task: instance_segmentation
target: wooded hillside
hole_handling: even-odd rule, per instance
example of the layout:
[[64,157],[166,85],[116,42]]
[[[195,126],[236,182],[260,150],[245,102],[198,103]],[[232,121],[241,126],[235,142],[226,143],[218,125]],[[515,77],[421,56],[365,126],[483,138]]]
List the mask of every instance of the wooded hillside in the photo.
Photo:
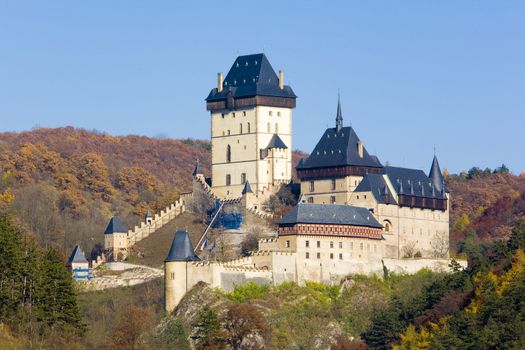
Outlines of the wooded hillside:
[[[57,245],[67,253],[79,241],[88,250],[102,239],[102,233],[109,217],[116,213],[131,227],[141,220],[148,208],[158,211],[177,198],[180,191],[189,190],[191,185],[191,174],[195,161],[199,159],[206,176],[210,176],[211,144],[207,141],[188,139],[183,140],[150,138],[141,136],[113,136],[98,132],[66,127],[51,129],[42,128],[20,133],[0,133],[0,204],[12,201],[11,209],[24,231],[34,233],[42,246]],[[523,217],[525,209],[525,175],[514,176],[503,166],[495,170],[474,168],[458,175],[446,175],[446,181],[452,197],[451,224],[451,236],[454,247],[469,233],[475,231],[480,240],[487,241],[508,237],[512,226]],[[294,165],[305,153],[295,150],[293,156]]]

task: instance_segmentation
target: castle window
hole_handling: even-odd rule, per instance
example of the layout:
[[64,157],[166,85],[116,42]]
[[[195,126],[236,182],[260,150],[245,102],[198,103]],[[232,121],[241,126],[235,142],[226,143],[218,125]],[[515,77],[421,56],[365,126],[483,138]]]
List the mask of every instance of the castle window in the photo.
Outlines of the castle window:
[[226,162],[231,162],[231,146],[229,145],[227,145],[226,152]]
[[241,122],[239,125],[240,134],[244,133],[243,132],[243,126]]
[[234,113],[233,111],[232,116],[234,119],[236,115],[235,116],[235,112]]
[[360,243],[360,249],[362,252],[364,247],[363,243]]
[[247,132],[250,133],[250,126],[251,126],[249,122],[248,121],[247,128]]
[[317,255],[317,259],[320,259],[321,257],[321,255],[318,251]]
[[333,248],[334,247],[334,243],[332,240],[330,243],[330,248]]
[[246,111],[243,111],[243,116],[246,116]]
[[174,280],[175,278],[175,273],[173,272],[171,272],[170,277],[171,275],[171,280]]
[[315,188],[314,181],[310,181],[310,192],[314,192]]
[[334,254],[332,253],[330,253],[330,259],[333,259],[334,258]]
[[353,242],[350,242],[350,249],[353,250]]
[[290,248],[290,240],[286,240],[286,248]]
[[313,204],[314,202],[314,201],[313,197],[309,197],[308,199],[308,203]]
[[391,232],[392,229],[392,225],[390,221],[389,220],[385,220],[384,223],[385,232]]
[[378,245],[374,244],[374,252],[377,252],[377,246]]
[[267,124],[267,132],[270,133],[271,133],[271,124],[269,121]]
[[242,173],[241,176],[241,184],[245,184],[246,182],[246,173]]
[[336,188],[336,179],[332,179],[331,182],[331,190],[335,190]]
[[278,117],[282,116],[281,115],[280,111],[278,111],[277,114]]
[[335,196],[331,196],[330,198],[330,202],[331,204],[335,204],[336,202],[336,197]]
[[308,248],[309,246],[309,240],[306,240],[305,243],[305,247]]
[[305,254],[305,258],[308,259],[309,259],[309,252],[306,252]]
[[343,260],[343,254],[341,253],[339,253],[339,260]]
[[269,116],[272,116],[273,114],[273,112],[271,111],[269,111]]
[[279,128],[278,123],[275,123],[275,133],[278,133],[279,132]]
[[342,249],[343,247],[343,242],[339,242],[339,248]]
[[227,186],[231,185],[231,176],[232,175],[228,174],[226,176],[226,184]]
[[317,241],[317,248],[320,248],[321,242],[319,241]]
[[223,113],[221,115],[223,119],[225,116],[225,114]]

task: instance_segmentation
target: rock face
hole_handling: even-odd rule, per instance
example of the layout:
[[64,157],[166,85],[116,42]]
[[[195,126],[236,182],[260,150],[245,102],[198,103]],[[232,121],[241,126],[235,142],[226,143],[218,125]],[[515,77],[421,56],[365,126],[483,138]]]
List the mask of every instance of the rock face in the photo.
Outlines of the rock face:
[[125,286],[130,286],[140,284],[163,276],[164,274],[163,270],[140,265],[129,264],[120,262],[116,263],[108,263],[94,271],[95,278],[83,283],[82,285],[85,290],[100,290]]
[[[189,340],[193,349],[201,347],[201,324],[199,324],[199,313],[206,307],[213,309],[217,313],[221,326],[224,331],[223,338],[225,340],[227,349],[234,349],[230,344],[233,336],[227,329],[227,317],[228,311],[239,305],[205,283],[200,282],[187,293],[178,305],[171,316],[177,318],[187,324],[190,331]],[[338,339],[344,334],[338,321],[326,319],[326,324],[320,325],[312,336],[309,349],[330,349],[336,344]],[[251,331],[243,336],[239,346],[240,349],[266,349],[275,348],[270,335],[272,330],[268,329],[266,334],[257,330]],[[274,312],[278,311],[280,307],[280,302],[270,302],[267,300],[253,300],[244,304],[259,311],[270,329]],[[303,298],[299,298],[290,303],[300,303]],[[300,344],[289,344],[291,350]]]

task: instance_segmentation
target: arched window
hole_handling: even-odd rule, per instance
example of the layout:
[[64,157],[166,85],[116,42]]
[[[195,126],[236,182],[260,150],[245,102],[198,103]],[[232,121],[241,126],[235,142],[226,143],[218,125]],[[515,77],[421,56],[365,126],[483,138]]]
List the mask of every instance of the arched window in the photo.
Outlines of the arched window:
[[279,133],[279,130],[278,123],[275,123],[275,133]]
[[389,220],[385,220],[383,224],[384,224],[384,228],[385,232],[391,232],[392,230],[392,225],[390,221]]
[[271,124],[269,121],[267,124],[267,132],[270,133],[271,133]]
[[247,125],[247,131],[249,134],[251,130],[250,129],[250,122],[248,122]]
[[231,146],[229,145],[227,145],[226,154],[226,162],[231,162]]
[[231,185],[231,176],[232,175],[228,174],[226,176],[226,184],[227,186]]
[[240,134],[244,133],[243,132],[243,127],[242,123],[239,124]]

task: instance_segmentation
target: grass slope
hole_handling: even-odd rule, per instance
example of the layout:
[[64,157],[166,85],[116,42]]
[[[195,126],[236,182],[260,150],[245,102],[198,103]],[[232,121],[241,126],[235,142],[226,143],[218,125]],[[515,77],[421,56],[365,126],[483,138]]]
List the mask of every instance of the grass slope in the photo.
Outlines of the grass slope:
[[[174,235],[177,229],[187,229],[190,235],[190,238],[193,244],[197,243],[200,237],[206,228],[198,216],[192,213],[186,212],[177,217],[157,231],[145,239],[136,244],[133,248],[133,252],[130,258],[131,262],[156,267],[162,267],[165,258],[171,246]],[[141,259],[137,257],[139,252],[144,255]]]

